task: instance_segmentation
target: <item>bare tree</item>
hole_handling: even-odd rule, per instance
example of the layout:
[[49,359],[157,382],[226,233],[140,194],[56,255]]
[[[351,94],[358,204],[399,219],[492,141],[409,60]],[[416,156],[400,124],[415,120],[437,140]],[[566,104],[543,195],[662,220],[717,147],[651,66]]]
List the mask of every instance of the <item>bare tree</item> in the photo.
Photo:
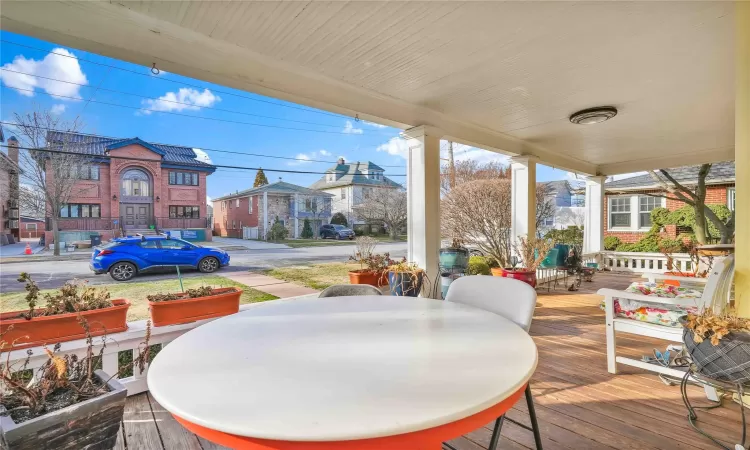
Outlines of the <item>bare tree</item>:
[[444,235],[459,238],[469,244],[473,244],[503,267],[509,266],[511,251],[511,181],[506,179],[495,179],[493,180],[478,180],[460,184],[443,199],[441,210],[441,223]]
[[721,243],[729,243],[734,235],[735,221],[735,212],[733,211],[727,222],[722,221],[705,203],[706,195],[706,178],[713,164],[702,164],[699,169],[696,184],[690,187],[679,182],[665,169],[648,172],[651,176],[667,193],[666,195],[652,194],[648,195],[681,201],[693,207],[695,214],[694,232],[697,240],[700,244],[706,244],[708,235],[707,218],[719,230]]
[[536,190],[536,221],[535,219],[537,234],[541,237],[541,231],[546,221],[555,217],[556,210],[557,208],[555,203],[554,196],[556,193],[550,183],[537,183]]
[[376,193],[365,198],[353,208],[354,212],[358,219],[363,220],[370,224],[376,223],[385,225],[392,239],[396,239],[400,230],[406,226],[407,222],[407,195],[405,191],[400,189],[378,189]]
[[75,152],[75,143],[71,142],[68,134],[60,134],[60,140],[53,142],[47,142],[48,133],[57,131],[66,132],[77,132],[83,127],[78,119],[68,123],[50,112],[37,109],[33,112],[24,114],[15,113],[15,122],[22,148],[19,154],[19,164],[23,172],[22,181],[31,189],[44,196],[47,215],[50,219],[54,238],[54,255],[59,255],[59,217],[62,206],[67,204],[73,193],[78,177],[79,169],[89,163],[89,158],[83,157]]
[[29,185],[21,185],[19,189],[19,198],[20,208],[23,213],[35,218],[44,218],[46,215],[46,198],[44,193]]
[[457,186],[471,181],[480,180],[503,179],[510,179],[510,168],[497,161],[492,161],[485,163],[481,163],[474,160],[461,160],[455,162],[452,170],[450,164],[444,165],[441,170],[441,191],[445,194],[451,191],[451,186]]

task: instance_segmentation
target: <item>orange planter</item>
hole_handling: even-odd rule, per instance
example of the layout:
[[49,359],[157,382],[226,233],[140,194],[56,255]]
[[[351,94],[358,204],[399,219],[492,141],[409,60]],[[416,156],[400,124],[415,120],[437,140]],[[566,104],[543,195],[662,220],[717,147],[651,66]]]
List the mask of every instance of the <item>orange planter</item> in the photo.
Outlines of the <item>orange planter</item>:
[[149,301],[149,308],[153,326],[162,326],[187,323],[209,318],[219,317],[239,312],[240,297],[243,291],[235,288],[219,288],[213,290],[213,295],[196,298],[188,298],[177,300],[154,302]]
[[503,277],[516,279],[526,283],[533,287],[536,287],[536,271],[527,270],[523,269],[518,269],[492,268],[491,271],[493,276]]
[[112,307],[74,313],[35,317],[29,320],[18,317],[26,311],[17,311],[0,314],[0,334],[2,334],[2,341],[6,342],[5,351],[10,350],[9,346],[13,344],[13,350],[42,345],[52,345],[62,342],[85,338],[86,334],[78,319],[79,313],[88,323],[91,336],[109,335],[127,330],[127,311],[130,305],[130,301],[123,299],[114,299]]
[[364,269],[360,270],[356,270],[348,272],[350,284],[357,285],[364,285],[362,284],[371,285],[377,287],[382,274]]

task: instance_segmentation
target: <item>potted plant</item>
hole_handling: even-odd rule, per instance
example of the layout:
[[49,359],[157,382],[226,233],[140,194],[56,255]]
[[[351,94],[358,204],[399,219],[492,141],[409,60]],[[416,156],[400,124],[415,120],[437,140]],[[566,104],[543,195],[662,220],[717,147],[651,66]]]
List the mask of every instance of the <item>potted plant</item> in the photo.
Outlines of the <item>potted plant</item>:
[[355,241],[355,254],[349,257],[349,261],[356,261],[361,267],[357,270],[349,271],[349,276],[350,284],[366,284],[376,286],[380,274],[371,269],[369,264],[375,248],[377,244],[376,240],[368,236],[358,236]]
[[89,333],[93,336],[98,336],[120,332],[127,330],[127,311],[131,303],[124,299],[110,300],[110,294],[104,289],[99,289],[87,286],[85,282],[68,282],[60,288],[58,293],[42,295],[45,302],[45,308],[36,308],[40,296],[38,287],[29,274],[21,273],[17,281],[26,283],[28,311],[14,311],[0,314],[0,334],[3,341],[17,349],[81,339],[86,336],[86,332],[81,326],[79,317],[83,317],[90,325]]
[[714,296],[713,303],[711,307],[697,313],[689,313],[680,320],[684,328],[683,333],[683,341],[697,372],[711,379],[739,384],[744,384],[750,381],[750,320],[738,317],[735,312],[729,305],[724,292]]
[[[32,354],[30,349],[25,361],[18,368],[7,361],[0,364],[0,445],[5,449],[26,450],[51,448],[58,449],[110,449],[115,447],[123,416],[127,392],[126,388],[111,375],[95,368],[102,359],[107,337],[102,338],[101,350],[95,352],[88,320],[79,314],[78,319],[87,339],[87,350],[84,356],[79,357],[74,354],[58,355],[59,342],[52,351],[44,347],[49,359],[36,370],[27,369]],[[120,374],[137,364],[143,374],[149,353],[150,328],[147,324],[146,339],[139,346],[136,356],[132,362],[119,369]],[[13,351],[13,341],[7,341],[7,336],[1,335],[0,351]]]
[[469,250],[463,246],[463,244],[460,239],[453,238],[450,246],[439,249],[439,258],[441,271],[456,273],[459,272],[464,273],[468,266],[469,254]]
[[193,289],[188,289],[184,292],[180,293],[156,294],[147,296],[151,319],[155,327],[193,322],[199,320],[233,314],[238,312],[242,290],[234,287],[222,288],[213,288],[208,285]]
[[493,275],[516,279],[524,282],[536,288],[536,270],[544,260],[547,254],[553,245],[552,240],[534,237],[527,237],[519,236],[518,243],[513,245],[514,250],[520,259],[521,267],[497,268],[492,269]]
[[[681,242],[668,239],[664,239],[659,242],[659,246],[661,253],[667,257],[665,275],[694,278],[706,278],[713,264],[713,256],[706,256],[702,255],[696,242],[692,240],[685,244]],[[690,268],[683,270],[675,267],[674,260],[672,254],[683,249],[683,246],[685,251],[690,257]]]
[[388,266],[388,278],[391,295],[417,297],[422,289],[425,278],[425,274],[424,270],[418,267],[416,263],[408,262],[404,261]]

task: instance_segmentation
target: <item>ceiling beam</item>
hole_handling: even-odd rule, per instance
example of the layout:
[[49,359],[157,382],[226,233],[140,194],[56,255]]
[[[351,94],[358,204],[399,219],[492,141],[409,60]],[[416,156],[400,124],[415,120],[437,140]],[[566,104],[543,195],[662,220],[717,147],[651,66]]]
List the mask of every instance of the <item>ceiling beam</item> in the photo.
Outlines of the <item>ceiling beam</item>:
[[507,155],[534,155],[544,164],[584,174],[597,174],[597,168],[594,164],[551,151],[536,145],[422,106],[413,104],[348,84],[300,66],[292,65],[131,10],[121,4],[105,2],[74,2],[52,1],[45,2],[7,1],[0,12],[0,28],[148,67],[155,63],[161,69],[193,78],[333,112],[404,129],[421,125],[437,127],[456,142]]

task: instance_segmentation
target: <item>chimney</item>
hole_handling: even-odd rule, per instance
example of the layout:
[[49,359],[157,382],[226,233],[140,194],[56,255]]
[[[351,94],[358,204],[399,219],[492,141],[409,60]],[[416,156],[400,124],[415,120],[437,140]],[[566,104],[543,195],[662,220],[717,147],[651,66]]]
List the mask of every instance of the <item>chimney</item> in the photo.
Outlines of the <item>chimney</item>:
[[18,165],[19,163],[19,143],[17,139],[12,135],[8,140],[8,157],[14,162]]
[[342,157],[340,157],[337,162],[340,165],[344,165],[345,163],[345,159]]

